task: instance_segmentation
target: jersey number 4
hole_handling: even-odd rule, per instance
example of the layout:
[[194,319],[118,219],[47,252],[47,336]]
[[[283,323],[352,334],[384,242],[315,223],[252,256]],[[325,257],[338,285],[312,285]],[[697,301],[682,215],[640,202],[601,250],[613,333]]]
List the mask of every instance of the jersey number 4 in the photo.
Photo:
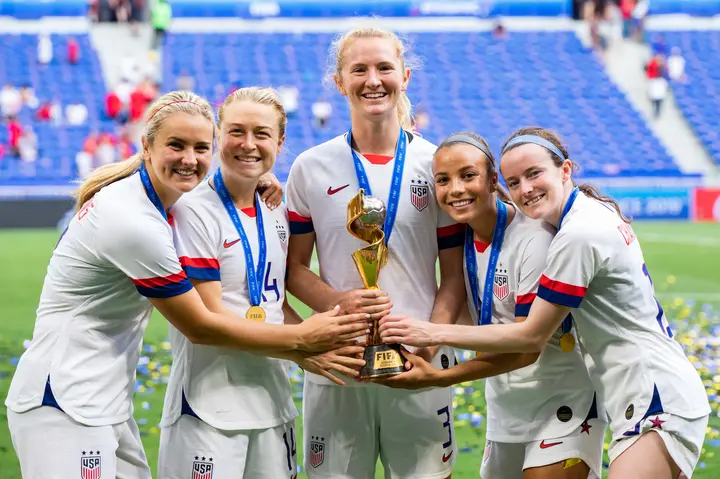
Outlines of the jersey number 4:
[[272,265],[272,262],[268,262],[264,283],[264,291],[262,297],[263,302],[269,302],[265,294],[266,293],[274,292],[276,296],[275,301],[279,301],[280,295],[278,285],[277,278],[273,278],[271,283],[270,281]]

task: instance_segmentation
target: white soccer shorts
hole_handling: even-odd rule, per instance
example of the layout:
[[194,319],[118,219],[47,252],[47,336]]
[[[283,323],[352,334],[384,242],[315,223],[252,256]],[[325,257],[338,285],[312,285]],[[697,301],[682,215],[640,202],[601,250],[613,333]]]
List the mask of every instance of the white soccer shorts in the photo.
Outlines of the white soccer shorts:
[[151,474],[140,438],[137,426],[133,418],[123,423],[105,426],[86,426],[75,421],[66,414],[55,407],[42,406],[23,413],[7,410],[8,423],[14,448],[19,459],[22,477],[26,479],[84,478],[89,479],[111,478],[124,479],[151,479]]
[[657,432],[662,439],[671,457],[688,479],[692,477],[693,472],[698,462],[705,438],[709,417],[705,416],[697,419],[687,419],[669,413],[655,414],[641,421],[636,435],[625,437],[610,444],[608,455],[611,463],[639,439],[644,434],[651,431]]
[[159,457],[158,479],[186,479],[191,478],[214,479],[238,479],[242,478],[269,479],[296,478],[297,474],[295,427],[293,421],[268,429],[228,431],[219,430],[190,415],[182,415],[175,423],[161,430]]
[[486,441],[480,475],[484,479],[523,479],[523,470],[530,468],[550,465],[570,459],[581,459],[587,464],[591,471],[588,477],[592,479],[601,477],[603,445],[606,423],[597,419],[588,419],[580,428],[564,437],[547,439],[522,443],[506,443]]
[[306,380],[303,403],[305,470],[311,479],[327,478],[374,479],[378,455],[382,461],[387,479],[444,479],[450,475],[457,455],[453,424],[453,409],[450,388],[413,391],[390,388],[373,383],[352,387],[317,384]]

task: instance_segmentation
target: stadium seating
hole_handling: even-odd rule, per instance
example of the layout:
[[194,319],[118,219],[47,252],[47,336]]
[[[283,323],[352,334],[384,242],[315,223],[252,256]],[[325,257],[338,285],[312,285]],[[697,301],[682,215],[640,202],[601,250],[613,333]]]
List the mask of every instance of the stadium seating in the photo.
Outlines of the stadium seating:
[[[487,32],[451,32],[447,33],[414,33],[409,35],[414,54],[424,63],[413,75],[409,94],[414,104],[429,115],[430,125],[423,133],[430,141],[437,142],[450,133],[461,130],[473,130],[486,137],[495,151],[516,127],[528,125],[541,125],[557,129],[567,139],[572,155],[579,161],[583,176],[672,176],[680,174],[676,165],[620,91],[609,80],[598,60],[584,48],[574,34],[569,32],[547,32],[511,33],[507,39],[497,39]],[[187,71],[196,78],[196,90],[217,101],[216,87],[252,85],[294,85],[300,90],[300,108],[288,123],[287,154],[278,161],[277,172],[282,179],[287,173],[292,159],[305,149],[340,133],[349,127],[346,102],[331,85],[321,85],[328,65],[327,50],[334,36],[329,34],[169,34],[165,40],[163,74],[165,90],[173,88],[179,73]],[[327,98],[333,105],[334,115],[327,130],[317,131],[312,124],[311,104],[319,98]]]
[[[74,35],[80,46],[81,55],[78,64],[72,65],[67,62],[67,35],[51,35],[54,53],[52,61],[44,67],[37,62],[37,36],[27,34],[13,35],[0,35],[0,85],[10,83],[17,87],[28,84],[33,87],[39,101],[58,101],[63,108],[70,103],[83,103],[88,109],[88,123],[82,126],[52,125],[48,122],[38,122],[30,109],[24,108],[18,117],[22,125],[32,125],[37,136],[39,153],[37,163],[29,165],[22,164],[18,158],[8,156],[8,151],[0,162],[0,185],[37,184],[66,184],[77,176],[75,165],[75,156],[82,148],[83,142],[93,128],[99,131],[113,131],[113,125],[103,119],[102,114],[106,89],[99,60],[87,35]],[[7,144],[7,128],[0,124],[0,144]]]
[[681,48],[686,64],[687,83],[673,83],[672,88],[679,106],[697,135],[706,147],[709,153],[716,163],[720,164],[720,131],[718,127],[718,113],[720,109],[720,59],[717,54],[720,44],[720,31],[685,31],[683,32],[667,32],[661,33],[666,45],[670,48],[677,46]]

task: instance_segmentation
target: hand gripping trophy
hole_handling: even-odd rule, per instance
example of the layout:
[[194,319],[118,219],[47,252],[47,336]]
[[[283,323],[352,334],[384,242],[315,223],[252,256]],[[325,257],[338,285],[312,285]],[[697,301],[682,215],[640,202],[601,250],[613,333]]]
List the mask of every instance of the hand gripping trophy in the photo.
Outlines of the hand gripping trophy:
[[[382,228],[385,220],[386,210],[385,204],[378,197],[366,196],[362,187],[356,195],[349,201],[347,209],[347,230],[355,237],[369,244],[354,252],[352,256],[365,287],[369,289],[378,289],[378,277],[381,268],[387,264],[388,252],[385,242],[385,234]],[[360,378],[371,378],[394,375],[405,371],[404,365],[405,359],[400,352],[401,348],[399,344],[384,344],[379,335],[378,320],[372,322],[367,339],[364,357],[366,364],[360,371]]]

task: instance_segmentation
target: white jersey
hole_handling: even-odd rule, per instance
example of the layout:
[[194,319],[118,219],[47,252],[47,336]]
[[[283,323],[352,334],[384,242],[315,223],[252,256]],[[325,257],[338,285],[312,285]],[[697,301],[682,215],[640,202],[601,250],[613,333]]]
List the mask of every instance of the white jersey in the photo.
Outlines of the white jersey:
[[652,414],[669,413],[688,419],[698,418],[710,413],[707,396],[697,371],[687,359],[680,345],[673,340],[664,312],[655,298],[653,288],[639,243],[630,225],[626,224],[611,207],[579,193],[563,220],[549,250],[546,270],[541,278],[538,296],[550,302],[571,307],[581,347],[584,352],[594,386],[609,415],[614,440],[638,434],[640,422]]
[[[173,366],[166,394],[162,426],[172,425],[179,418],[183,409],[183,393],[191,410],[206,423],[218,429],[227,430],[265,429],[287,423],[298,415],[292,399],[286,361],[240,351],[193,344],[172,326],[170,332],[173,355]],[[226,308],[243,318],[251,307],[244,250],[237,231],[220,198],[206,180],[192,192],[184,196],[173,208],[175,241],[181,264],[189,278],[198,280],[221,281],[223,303]],[[266,313],[266,323],[281,324],[285,321],[282,308],[285,296],[285,276],[289,230],[286,209],[283,205],[271,212],[263,202],[261,206],[267,245],[267,255],[261,305]],[[255,268],[258,260],[258,238],[255,208],[239,210],[239,216],[250,243]]]
[[14,412],[24,412],[43,404],[48,383],[58,406],[75,421],[90,426],[117,424],[128,420],[131,416],[135,377],[143,335],[153,307],[145,297],[171,297],[189,291],[192,287],[181,267],[173,243],[171,227],[147,196],[138,173],[103,188],[73,219],[52,254],[43,287],[32,342],[20,360],[5,404]]
[[[433,186],[432,159],[436,147],[421,137],[409,134],[406,156],[396,218],[388,244],[389,254],[388,264],[380,271],[378,284],[392,299],[394,313],[429,320],[437,291],[436,268],[438,249],[462,245],[464,225],[458,225],[438,207]],[[287,183],[287,197],[291,231],[294,235],[315,231],[320,274],[321,279],[339,292],[364,287],[351,255],[366,244],[352,236],[346,229],[348,201],[360,191],[351,152],[346,137],[342,135],[302,153],[293,163]],[[366,172],[373,194],[387,204],[395,159],[358,153]],[[313,381],[332,384],[329,380],[315,375],[308,375]]]
[[[578,428],[588,417],[594,398],[594,392],[579,347],[568,353],[561,351],[559,344],[559,330],[551,339],[535,363],[519,370],[488,378],[486,382],[486,398],[488,406],[487,438],[497,442],[524,442],[565,436]],[[516,317],[527,317],[537,291],[539,280],[546,263],[547,252],[555,233],[554,228],[546,223],[529,218],[516,210],[515,216],[507,228],[495,270],[493,289],[493,323],[514,323]],[[479,296],[481,301],[492,246],[475,240]],[[474,320],[478,324],[478,313],[475,309],[466,269],[466,285],[468,290],[469,308]]]

